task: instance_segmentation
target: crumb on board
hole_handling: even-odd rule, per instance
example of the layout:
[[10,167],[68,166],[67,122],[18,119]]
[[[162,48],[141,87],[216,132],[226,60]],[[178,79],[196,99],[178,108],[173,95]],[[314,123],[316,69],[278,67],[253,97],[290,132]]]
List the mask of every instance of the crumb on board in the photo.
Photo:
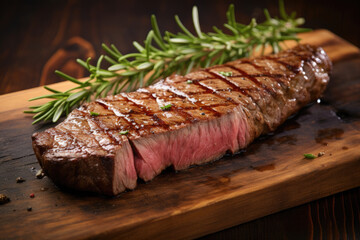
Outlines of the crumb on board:
[[8,197],[4,194],[0,194],[0,205],[3,204],[10,202],[10,198]]

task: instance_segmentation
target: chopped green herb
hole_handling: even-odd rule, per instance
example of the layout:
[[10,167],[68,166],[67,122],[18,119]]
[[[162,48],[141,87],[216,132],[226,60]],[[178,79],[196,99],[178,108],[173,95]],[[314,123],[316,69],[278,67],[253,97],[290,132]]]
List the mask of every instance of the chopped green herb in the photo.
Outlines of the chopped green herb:
[[194,82],[191,80],[187,80],[187,84],[192,84]]
[[304,157],[308,159],[314,159],[317,157],[315,155],[311,154],[304,154]]
[[218,72],[219,74],[225,77],[227,77],[232,76],[232,72],[225,72],[222,71]]
[[159,107],[162,109],[160,110],[169,110],[172,106],[172,104],[168,104],[164,106]]
[[100,114],[96,112],[92,112],[91,110],[90,115],[92,116],[96,116],[100,115]]
[[129,130],[124,130],[126,131],[121,131],[120,133],[121,135],[125,135],[129,133]]

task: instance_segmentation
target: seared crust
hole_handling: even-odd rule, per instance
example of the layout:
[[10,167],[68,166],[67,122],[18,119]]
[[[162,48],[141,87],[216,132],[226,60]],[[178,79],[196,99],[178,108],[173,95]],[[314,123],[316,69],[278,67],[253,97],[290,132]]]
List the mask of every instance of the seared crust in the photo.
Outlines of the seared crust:
[[[274,130],[291,115],[308,103],[318,98],[324,90],[329,79],[329,72],[332,66],[330,61],[323,49],[300,44],[298,47],[273,55],[249,59],[243,59],[197,71],[184,76],[175,75],[162,80],[155,85],[132,92],[111,96],[88,103],[73,111],[64,122],[55,127],[33,135],[33,147],[40,164],[48,175],[58,185],[82,190],[98,192],[110,195],[116,194],[127,188],[134,189],[139,169],[135,169],[133,155],[137,155],[136,143],[142,138],[150,138],[155,134],[164,134],[186,128],[192,125],[224,117],[236,108],[244,115],[247,132],[244,147],[260,135]],[[119,165],[126,167],[120,178],[117,174]],[[129,159],[116,166],[122,155]],[[165,110],[160,108],[171,104],[171,107]],[[119,134],[122,131],[129,131],[126,135]],[[90,112],[95,112],[100,115],[92,116]],[[158,174],[161,169],[156,169],[154,175]]]

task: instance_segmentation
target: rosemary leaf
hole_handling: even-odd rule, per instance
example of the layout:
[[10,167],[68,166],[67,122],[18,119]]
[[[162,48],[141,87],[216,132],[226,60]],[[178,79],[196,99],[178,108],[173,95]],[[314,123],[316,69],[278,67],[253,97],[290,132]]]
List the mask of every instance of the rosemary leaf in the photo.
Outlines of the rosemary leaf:
[[86,92],[86,90],[81,90],[83,91],[80,91],[76,93],[71,94],[66,100],[66,102],[70,102],[78,98],[82,97],[82,94],[83,96]]
[[82,82],[62,72],[57,70],[55,70],[55,73],[61,77],[65,79],[80,85],[82,85]]
[[47,86],[44,86],[45,89],[51,92],[56,93],[61,93],[61,92],[51,88]]
[[137,65],[137,70],[142,70],[147,69],[153,66],[154,64],[151,62],[145,62],[141,64],[138,66]]
[[63,101],[58,107],[54,114],[53,118],[52,119],[53,122],[55,122],[59,119],[63,112],[64,108],[64,106],[65,102]]
[[124,69],[128,68],[127,67],[127,65],[121,64],[115,64],[111,66],[107,69],[110,71],[116,71]]

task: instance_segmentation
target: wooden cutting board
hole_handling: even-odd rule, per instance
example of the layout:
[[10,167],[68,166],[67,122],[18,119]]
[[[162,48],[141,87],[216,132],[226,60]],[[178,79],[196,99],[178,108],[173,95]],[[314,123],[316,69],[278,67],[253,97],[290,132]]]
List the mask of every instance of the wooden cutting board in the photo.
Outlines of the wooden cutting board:
[[[360,186],[360,87],[360,54],[359,49],[326,30],[318,30],[300,35],[304,43],[309,43],[323,47],[335,64],[329,86],[320,104],[314,104],[307,107],[280,127],[275,133],[262,137],[249,146],[245,151],[234,156],[227,156],[218,161],[179,172],[167,170],[147,184],[140,182],[136,190],[123,193],[113,198],[84,193],[66,192],[59,189],[46,177],[40,180],[35,178],[35,173],[39,168],[31,147],[31,133],[53,126],[53,124],[31,125],[32,118],[21,113],[30,105],[27,99],[46,93],[41,87],[0,96],[0,192],[11,198],[11,202],[0,206],[0,238],[19,239],[81,239],[85,238],[126,239],[180,239],[193,238],[214,232],[276,212],[355,187]],[[304,153],[317,154],[324,151],[325,155],[312,160],[302,158]],[[53,88],[63,90],[69,88],[69,82],[53,84]],[[15,179],[20,176],[27,180],[22,183],[16,183]],[[31,193],[35,193],[35,198],[28,198]],[[32,211],[27,211],[28,206],[32,206]]]

